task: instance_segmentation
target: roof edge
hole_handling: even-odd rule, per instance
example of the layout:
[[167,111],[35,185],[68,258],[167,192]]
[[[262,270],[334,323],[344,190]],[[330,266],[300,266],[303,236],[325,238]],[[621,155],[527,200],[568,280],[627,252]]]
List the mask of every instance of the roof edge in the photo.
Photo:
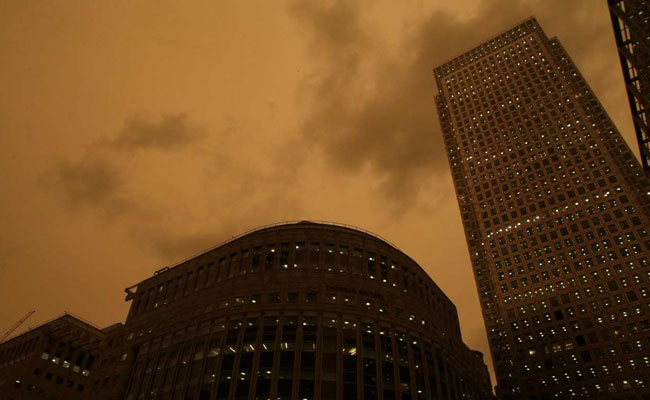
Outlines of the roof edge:
[[296,220],[292,221],[286,221],[264,225],[251,229],[222,242],[207,249],[194,254],[179,261],[173,264],[154,271],[154,276],[180,265],[186,262],[244,237],[251,234],[278,227],[282,227],[291,225],[310,224],[324,226],[330,226],[347,229],[368,235],[383,242],[399,251],[403,253],[395,244],[377,234],[359,227],[351,225],[329,221],[311,220]]
[[503,35],[508,34],[508,33],[525,24],[532,21],[533,23],[541,28],[540,24],[535,17],[532,15],[520,21],[519,22],[507,29],[491,36],[486,39],[481,40],[477,45],[473,46],[466,50],[453,57],[433,68],[434,73],[437,75],[443,67],[457,60],[466,56],[470,53],[479,49],[484,46],[491,41],[498,38]]

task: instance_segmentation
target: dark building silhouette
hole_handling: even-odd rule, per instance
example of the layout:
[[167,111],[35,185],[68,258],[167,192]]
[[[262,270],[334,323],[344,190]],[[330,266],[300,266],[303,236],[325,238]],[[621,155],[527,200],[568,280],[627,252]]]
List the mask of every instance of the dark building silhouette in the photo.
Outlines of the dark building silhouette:
[[87,399],[95,369],[97,352],[101,350],[106,333],[116,326],[101,330],[82,320],[69,314],[64,315],[30,330],[23,334],[0,344],[0,398],[4,400],[19,399]]
[[547,37],[533,18],[434,69],[438,90],[436,101],[498,380],[497,395],[506,399],[543,399],[580,397],[622,399],[648,399],[650,395],[650,238],[648,234],[650,187],[642,169],[559,41]]
[[646,0],[608,0],[609,9],[621,63],[633,120],[641,155],[641,160],[646,173],[650,173],[650,124],[648,111],[650,107],[650,2]]
[[[493,399],[488,372],[480,352],[470,350],[462,341],[456,309],[452,303],[416,262],[385,240],[359,229],[325,223],[299,222],[266,227],[245,234],[169,268],[160,269],[151,277],[127,289],[127,300],[132,302],[125,324],[101,332],[103,345],[95,361],[90,383],[84,383],[85,398],[97,400],[182,399],[323,399]],[[11,376],[39,386],[44,385],[42,374],[33,376],[31,363],[29,369]],[[32,398],[24,386],[16,399]],[[29,333],[12,340],[19,342],[26,340]],[[55,394],[53,399],[68,399]]]

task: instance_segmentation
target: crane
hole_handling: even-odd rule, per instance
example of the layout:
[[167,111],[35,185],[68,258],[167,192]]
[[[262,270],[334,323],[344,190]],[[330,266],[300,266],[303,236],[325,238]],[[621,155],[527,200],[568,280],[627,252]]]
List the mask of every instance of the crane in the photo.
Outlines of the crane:
[[24,316],[13,325],[0,337],[0,343],[1,343],[7,338],[21,325],[30,317],[37,311],[34,310],[30,310],[32,311],[27,312]]

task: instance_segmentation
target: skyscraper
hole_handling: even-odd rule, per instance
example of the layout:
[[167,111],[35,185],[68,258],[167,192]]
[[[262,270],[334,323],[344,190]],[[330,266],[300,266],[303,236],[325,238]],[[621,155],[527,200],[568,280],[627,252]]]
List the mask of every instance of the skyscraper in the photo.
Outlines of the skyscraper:
[[609,8],[625,82],[641,156],[642,164],[647,173],[650,173],[650,117],[647,111],[650,107],[650,3],[646,0],[608,0]]
[[438,90],[436,101],[498,380],[497,395],[507,399],[539,399],[571,397],[646,398],[650,395],[650,245],[650,185],[634,156],[558,40],[548,38],[533,18],[434,69]]

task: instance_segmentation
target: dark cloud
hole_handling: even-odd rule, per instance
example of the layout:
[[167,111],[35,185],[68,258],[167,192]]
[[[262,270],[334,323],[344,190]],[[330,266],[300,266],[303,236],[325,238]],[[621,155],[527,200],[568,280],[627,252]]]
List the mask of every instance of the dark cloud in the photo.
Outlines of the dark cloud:
[[[303,136],[315,147],[323,153],[331,165],[347,173],[355,173],[368,166],[380,177],[381,191],[398,212],[414,204],[422,187],[435,175],[447,173],[447,160],[434,102],[435,86],[432,72],[433,68],[509,28],[532,15],[553,22],[553,26],[544,26],[548,32],[580,42],[575,55],[579,58],[594,50],[598,42],[585,43],[584,37],[598,29],[604,36],[610,32],[601,26],[609,21],[591,21],[593,5],[586,2],[552,0],[556,7],[532,1],[484,0],[473,17],[463,20],[444,12],[435,12],[405,29],[407,33],[396,53],[386,53],[375,33],[379,29],[364,18],[364,9],[358,1],[336,1],[327,6],[317,6],[310,2],[294,1],[288,11],[310,36],[309,49],[314,60],[313,71],[307,77],[300,94],[308,100],[307,116],[302,125]],[[571,18],[579,18],[580,33],[572,30]]]
[[[140,116],[127,118],[121,131],[115,137],[106,137],[89,146],[79,160],[60,160],[54,170],[41,181],[55,191],[75,215],[98,216],[123,225],[131,237],[153,253],[167,260],[174,260],[202,250],[240,231],[243,225],[252,227],[281,220],[298,219],[301,206],[295,199],[295,172],[287,166],[296,162],[294,157],[284,164],[275,156],[266,165],[259,165],[247,155],[251,150],[250,137],[233,135],[240,129],[231,116],[225,116],[221,127],[209,132],[191,122],[185,114],[163,117],[156,123],[149,122]],[[147,181],[139,181],[143,177],[148,177]]]
[[80,160],[73,161],[67,160],[59,161],[54,172],[54,188],[63,197],[70,208],[83,208],[97,210],[100,214],[114,217],[128,215],[150,216],[151,211],[146,211],[137,205],[138,201],[128,189],[128,184],[133,174],[128,172],[143,154],[130,154],[137,150],[152,150],[181,151],[198,142],[204,138],[204,129],[190,122],[186,113],[163,115],[158,121],[153,121],[140,114],[130,116],[125,119],[123,128],[114,137],[105,137],[88,147]]
[[186,114],[180,113],[181,114],[167,115],[163,116],[159,121],[151,121],[140,115],[129,116],[124,123],[124,127],[116,137],[110,140],[110,144],[117,149],[122,150],[154,149],[167,150],[172,150],[185,148],[200,139],[204,132],[202,128],[190,123]]
[[70,207],[90,207],[105,211],[112,210],[112,214],[118,210],[125,210],[131,207],[130,202],[121,197],[120,193],[122,184],[119,170],[113,165],[102,158],[86,157],[77,162],[63,161],[58,163],[55,173],[55,185],[63,196]]
[[359,43],[368,42],[361,25],[360,16],[362,9],[361,4],[357,1],[336,1],[334,5],[326,5],[316,2],[305,2],[295,1],[289,5],[289,13],[296,19],[308,25],[313,35],[311,45],[320,55],[332,56],[341,55],[349,50],[353,54],[344,54],[356,58],[361,55],[356,52]]

